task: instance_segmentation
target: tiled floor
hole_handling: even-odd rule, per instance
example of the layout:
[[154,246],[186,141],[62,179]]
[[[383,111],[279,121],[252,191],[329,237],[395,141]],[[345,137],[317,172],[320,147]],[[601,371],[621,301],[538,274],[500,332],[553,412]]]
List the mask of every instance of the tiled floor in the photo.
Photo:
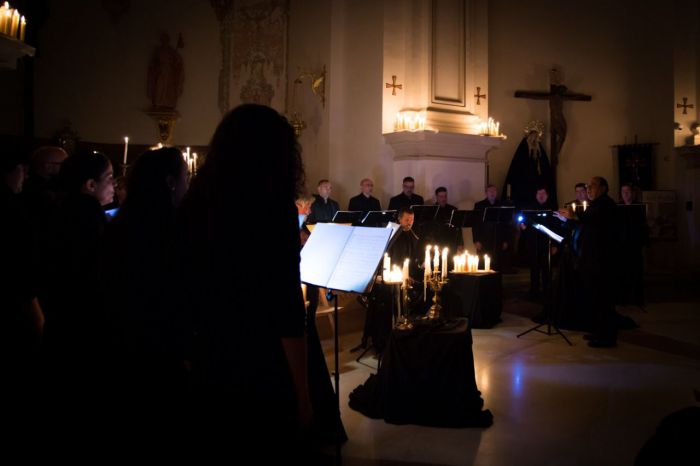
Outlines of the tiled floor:
[[[412,425],[399,426],[367,418],[347,407],[348,394],[374,371],[376,359],[369,357],[358,364],[348,350],[360,341],[360,332],[341,334],[341,414],[350,440],[343,447],[344,465],[367,465],[435,464],[440,465],[631,465],[639,449],[665,415],[687,406],[698,405],[692,389],[700,389],[700,307],[697,292],[679,293],[683,300],[674,301],[672,293],[663,293],[662,299],[655,299],[652,292],[645,312],[638,309],[621,309],[640,324],[640,329],[621,332],[619,346],[613,349],[591,349],[584,343],[580,332],[565,332],[574,345],[569,347],[561,337],[531,333],[519,339],[515,335],[534,325],[527,317],[537,308],[519,297],[524,275],[506,276],[503,322],[494,328],[473,331],[476,380],[487,408],[494,413],[494,425],[486,429],[459,429],[431,428]],[[358,329],[364,311],[347,306],[341,324],[347,329]],[[323,340],[328,357],[329,367],[333,367],[331,338]]]

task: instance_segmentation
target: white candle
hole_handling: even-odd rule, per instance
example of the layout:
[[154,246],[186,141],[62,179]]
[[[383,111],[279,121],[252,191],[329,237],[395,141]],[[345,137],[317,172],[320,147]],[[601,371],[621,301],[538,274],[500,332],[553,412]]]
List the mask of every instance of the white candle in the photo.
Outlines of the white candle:
[[484,255],[484,270],[486,271],[490,271],[490,266],[491,260],[489,256],[488,255]]
[[391,269],[390,264],[390,259],[387,252],[384,256],[383,267],[383,277],[385,281],[388,281],[389,274]]
[[404,288],[407,284],[408,279],[409,275],[409,259],[405,259],[404,261],[402,273],[403,284]]
[[129,140],[128,136],[126,137],[124,137],[124,144],[123,163],[125,165],[127,165],[128,151],[128,144]]
[[433,269],[436,274],[439,270],[439,250],[437,245],[435,245],[434,248]]
[[448,248],[443,248],[442,255],[442,278],[444,281],[447,277],[447,266]]
[[195,152],[191,155],[193,155],[192,160],[192,164],[193,168],[192,173],[195,174],[196,174],[197,168],[197,157],[198,157],[196,152]]
[[6,1],[4,5],[0,7],[0,33],[4,34],[6,21],[6,13],[9,6],[7,2]]
[[14,38],[16,38],[19,24],[19,20],[20,18],[18,10],[14,9],[13,8],[13,13],[11,19],[11,23],[9,35]]
[[22,16],[20,22],[20,27],[19,40],[23,42],[24,42],[25,38],[26,24],[26,20],[24,16]]
[[587,207],[587,201],[584,200],[582,203],[584,213],[586,211]]

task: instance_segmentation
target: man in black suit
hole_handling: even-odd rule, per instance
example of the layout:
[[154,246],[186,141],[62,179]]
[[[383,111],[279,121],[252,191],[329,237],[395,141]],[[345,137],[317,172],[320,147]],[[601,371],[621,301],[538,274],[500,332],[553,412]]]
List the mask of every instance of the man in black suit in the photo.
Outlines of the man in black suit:
[[326,179],[323,179],[319,181],[317,186],[318,194],[314,194],[315,201],[311,206],[311,212],[307,219],[307,223],[311,224],[318,223],[326,223],[331,222],[335,214],[339,210],[339,206],[338,202],[330,198],[332,187],[330,181]]
[[350,199],[348,209],[350,211],[362,211],[364,216],[370,211],[380,211],[381,209],[380,201],[376,198],[372,196],[373,187],[374,185],[372,179],[366,178],[360,182],[361,193]]
[[424,205],[424,198],[414,193],[415,185],[415,179],[409,176],[403,179],[402,188],[402,192],[399,194],[391,198],[388,209],[391,210],[399,210],[403,207],[409,207],[413,205]]

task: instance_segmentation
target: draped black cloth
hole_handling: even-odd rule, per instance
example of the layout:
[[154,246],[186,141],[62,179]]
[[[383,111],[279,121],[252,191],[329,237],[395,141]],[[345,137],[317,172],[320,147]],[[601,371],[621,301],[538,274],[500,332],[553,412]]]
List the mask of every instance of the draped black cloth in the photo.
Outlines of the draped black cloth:
[[502,275],[497,272],[485,274],[459,274],[451,273],[447,285],[443,288],[442,303],[445,316],[450,318],[467,317],[472,328],[490,328],[501,321],[502,303]]
[[555,176],[544,148],[539,142],[539,154],[531,153],[525,136],[518,146],[511,162],[505,181],[502,197],[507,199],[507,186],[511,185],[511,192],[510,197],[517,209],[522,209],[533,201],[538,186],[545,186],[550,196],[556,206],[556,193]]
[[491,411],[482,409],[484,403],[475,381],[471,334],[466,318],[450,322],[429,322],[424,324],[417,320],[415,329],[408,331],[393,331],[379,371],[351,393],[349,405],[353,409],[373,418],[383,418],[387,423],[450,427],[489,427],[493,421]]

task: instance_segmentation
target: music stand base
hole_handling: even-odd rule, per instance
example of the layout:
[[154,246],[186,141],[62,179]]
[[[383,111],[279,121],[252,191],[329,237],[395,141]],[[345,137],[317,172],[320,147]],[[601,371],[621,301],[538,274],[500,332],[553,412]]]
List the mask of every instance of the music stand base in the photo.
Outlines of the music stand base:
[[[558,334],[566,341],[569,346],[573,346],[566,336],[561,332],[557,325],[551,322],[544,322],[546,323],[539,324],[517,335],[516,337],[519,338],[524,335],[531,332],[538,332],[550,336]],[[547,326],[547,331],[541,330],[540,327],[544,327],[542,326]],[[554,331],[551,330],[554,329]]]

